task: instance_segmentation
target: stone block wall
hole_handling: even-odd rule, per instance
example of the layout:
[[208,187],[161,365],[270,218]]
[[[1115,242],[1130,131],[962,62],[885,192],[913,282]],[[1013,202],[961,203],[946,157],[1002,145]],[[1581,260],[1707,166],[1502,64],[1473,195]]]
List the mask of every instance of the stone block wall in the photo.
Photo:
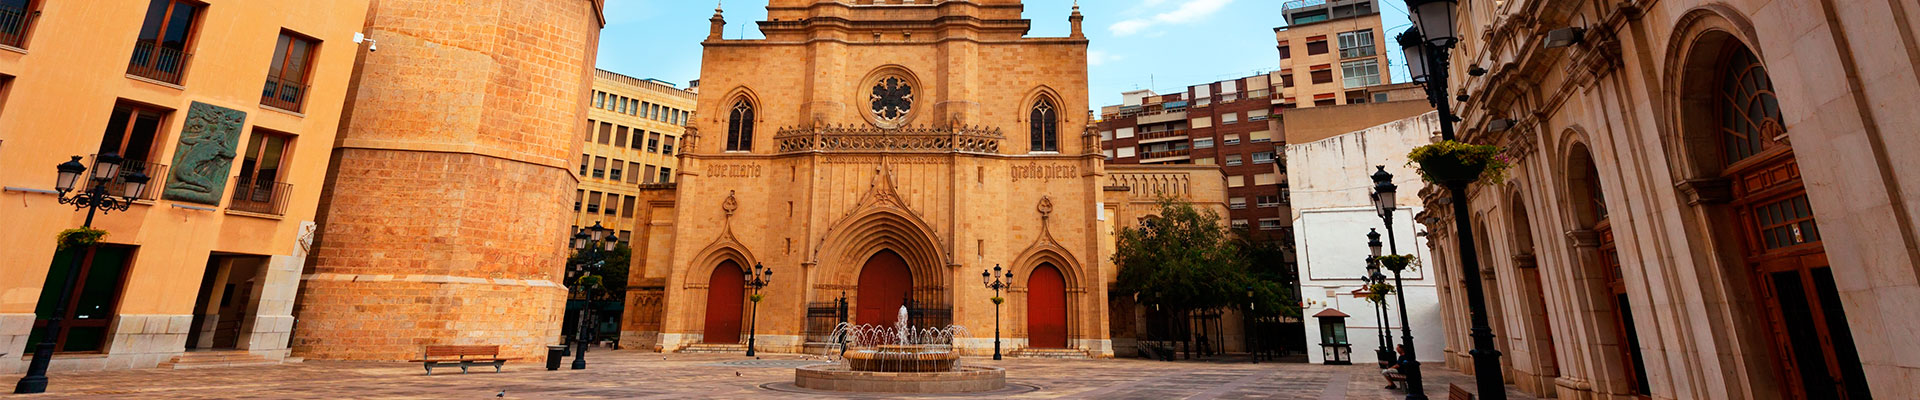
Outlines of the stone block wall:
[[363,54],[321,205],[319,238],[302,279],[309,285],[298,300],[293,354],[319,359],[402,360],[417,357],[427,344],[503,345],[503,356],[532,358],[557,341],[565,290],[560,285],[566,255],[567,217],[578,177],[572,173],[586,119],[602,3],[588,0],[479,0],[462,2],[457,13],[440,0],[386,0],[376,4],[364,30],[381,44],[381,52]]

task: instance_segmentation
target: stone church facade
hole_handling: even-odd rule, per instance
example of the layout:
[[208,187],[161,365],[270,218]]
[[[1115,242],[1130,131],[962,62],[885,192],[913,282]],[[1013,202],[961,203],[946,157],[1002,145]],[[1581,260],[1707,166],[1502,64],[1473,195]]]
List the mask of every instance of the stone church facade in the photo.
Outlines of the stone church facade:
[[[723,18],[717,9],[704,51],[701,92],[675,186],[644,194],[622,340],[626,346],[672,351],[737,351],[751,334],[760,351],[823,351],[844,300],[848,322],[893,325],[902,306],[915,326],[964,325],[956,345],[972,355],[992,353],[996,310],[980,275],[996,268],[1014,277],[998,315],[1005,350],[1105,357],[1112,354],[1106,290],[1114,275],[1110,235],[1140,189],[1183,196],[1218,206],[1222,178],[1216,169],[1149,169],[1114,175],[1107,170],[1095,136],[1088,136],[1086,41],[1075,9],[1069,38],[1031,38],[1018,0],[947,1],[927,3],[773,0],[760,27],[767,39],[722,39]],[[743,279],[769,278],[756,306]]]

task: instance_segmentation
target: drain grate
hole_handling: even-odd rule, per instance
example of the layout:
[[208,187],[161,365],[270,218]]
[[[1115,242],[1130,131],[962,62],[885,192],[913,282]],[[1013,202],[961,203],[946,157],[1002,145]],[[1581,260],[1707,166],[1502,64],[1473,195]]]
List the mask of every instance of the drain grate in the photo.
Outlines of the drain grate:
[[738,360],[705,364],[703,365],[708,366],[744,367],[757,368],[795,368],[813,365],[824,364],[828,364],[831,362],[812,360]]

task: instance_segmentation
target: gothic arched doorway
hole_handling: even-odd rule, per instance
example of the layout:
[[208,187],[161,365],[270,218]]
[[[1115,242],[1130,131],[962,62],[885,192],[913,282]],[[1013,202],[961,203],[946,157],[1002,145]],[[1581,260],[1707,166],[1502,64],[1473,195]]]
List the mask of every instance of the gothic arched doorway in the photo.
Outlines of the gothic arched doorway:
[[1029,338],[1028,347],[1039,348],[1067,348],[1066,288],[1064,278],[1060,271],[1050,263],[1043,263],[1033,270],[1028,281],[1027,294],[1027,319]]
[[1746,264],[1752,269],[1776,349],[1781,353],[1775,358],[1786,374],[1786,383],[1798,398],[1841,399],[1870,398],[1867,384],[1811,206],[1766,69],[1747,48],[1737,43],[1726,44],[1715,88],[1719,100],[1716,110],[1721,160],[1725,163],[1721,176],[1732,184],[1731,208],[1739,222],[1738,237]]
[[709,283],[703,342],[731,344],[740,342],[741,325],[744,290],[744,272],[735,261],[729,260],[720,263],[712,272]]
[[869,258],[862,267],[859,275],[855,301],[858,308],[855,320],[855,324],[871,324],[885,326],[893,325],[898,318],[899,310],[906,304],[913,282],[912,273],[903,257],[891,250],[881,250]]

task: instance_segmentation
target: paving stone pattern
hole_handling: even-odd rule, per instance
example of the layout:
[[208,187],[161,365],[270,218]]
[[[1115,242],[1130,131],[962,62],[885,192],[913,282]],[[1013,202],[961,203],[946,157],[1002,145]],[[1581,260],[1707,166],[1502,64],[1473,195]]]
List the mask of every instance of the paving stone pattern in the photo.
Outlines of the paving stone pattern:
[[[469,374],[439,374],[429,377],[417,363],[312,361],[274,366],[180,370],[135,370],[55,374],[47,394],[28,396],[0,394],[0,399],[73,398],[158,398],[179,399],[222,398],[316,399],[321,398],[393,399],[408,398],[465,399],[492,398],[504,389],[507,398],[766,399],[821,398],[899,398],[903,396],[847,395],[820,396],[769,390],[761,385],[793,381],[793,370],[778,365],[797,365],[815,357],[788,354],[764,355],[757,361],[739,355],[681,354],[602,350],[589,353],[587,370],[546,371],[540,362],[510,362],[501,374],[482,367]],[[1034,386],[1039,390],[979,397],[1006,398],[1132,399],[1403,399],[1405,393],[1386,389],[1375,367],[1270,363],[1252,364],[1242,360],[1164,362],[1132,359],[1088,360],[967,358],[965,364],[1006,367],[1009,383]],[[1431,398],[1445,398],[1448,383],[1471,384],[1471,378],[1450,370],[1430,371],[1427,390]],[[1511,399],[1533,399],[1509,389]],[[19,375],[2,376],[12,383]]]

